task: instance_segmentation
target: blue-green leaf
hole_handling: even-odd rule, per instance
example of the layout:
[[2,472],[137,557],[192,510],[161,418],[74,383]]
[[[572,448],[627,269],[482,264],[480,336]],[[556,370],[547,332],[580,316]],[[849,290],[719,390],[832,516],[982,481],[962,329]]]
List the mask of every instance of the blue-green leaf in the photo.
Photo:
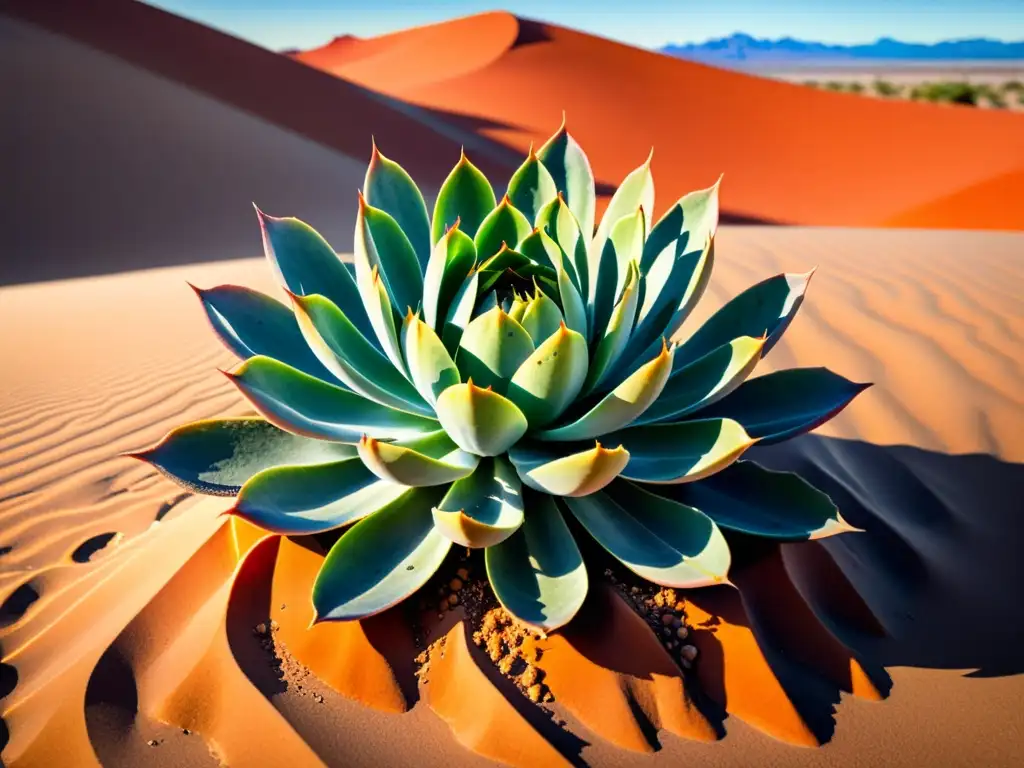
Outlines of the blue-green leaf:
[[430,486],[450,483],[470,475],[479,463],[479,457],[461,450],[443,430],[432,434],[404,441],[383,442],[364,436],[358,445],[359,455],[366,467],[383,480],[408,486]]
[[676,366],[681,367],[701,357],[722,344],[741,336],[759,337],[768,334],[762,352],[765,357],[789,325],[803,301],[808,284],[814,272],[813,268],[808,273],[798,274],[788,273],[775,276],[750,287],[723,306],[688,339],[680,345],[676,358]]
[[[613,227],[625,216],[633,215],[638,209],[642,210],[645,221],[652,221],[654,205],[654,184],[651,172],[651,164],[653,157],[653,149],[645,162],[626,176],[613,195],[604,214],[588,250],[591,272],[595,272],[602,255],[606,242],[611,236]],[[639,259],[639,253],[634,257]]]
[[423,309],[425,321],[439,333],[443,333],[445,320],[453,300],[476,263],[476,253],[473,240],[459,229],[459,220],[446,232],[434,247],[426,271],[424,281]]
[[[357,281],[362,289],[363,282],[376,270],[386,290],[391,304],[399,312],[418,307],[423,297],[423,275],[415,249],[394,218],[385,212],[369,205],[360,194],[354,241],[354,259]],[[367,310],[372,322],[374,308],[367,305]],[[364,304],[368,299],[363,295]]]
[[460,375],[451,356],[432,327],[410,311],[403,324],[402,339],[405,361],[413,383],[422,397],[433,406],[438,396],[448,387],[460,382]]
[[[365,517],[392,502],[408,490],[405,486],[381,480],[368,469],[357,456],[343,460],[309,466],[278,466],[263,470],[250,478],[241,489],[231,512],[267,530],[284,535],[306,535],[335,529]],[[355,451],[351,445],[343,445],[348,449]],[[323,443],[338,446],[342,444]]]
[[587,594],[588,578],[582,557],[560,511],[550,496],[532,493],[527,499],[527,507],[523,524],[509,537],[500,543],[485,550],[485,559],[488,578],[498,599],[506,610],[523,623],[542,632],[550,632],[568,623],[580,609]]
[[521,322],[522,326],[532,338],[534,344],[538,345],[558,331],[564,320],[558,305],[546,294],[537,288],[534,295],[527,301]]
[[507,196],[515,207],[524,214],[532,227],[541,208],[557,196],[558,189],[554,180],[547,168],[538,158],[531,145],[526,161],[515,171],[508,185]]
[[234,496],[252,476],[267,468],[287,464],[299,465],[314,464],[352,457],[356,451],[352,446],[315,440],[286,432],[260,418],[249,417],[204,420],[184,425],[173,430],[152,448],[128,455],[151,464],[168,478],[190,491],[210,495]]
[[265,254],[281,285],[296,295],[319,294],[325,296],[339,306],[349,309],[349,319],[368,338],[373,338],[372,326],[360,303],[360,293],[352,274],[325,239],[309,225],[295,218],[279,218],[266,215],[257,208]]
[[394,408],[430,416],[433,412],[430,406],[420,395],[410,381],[395,368],[391,361],[366,339],[339,308],[323,296],[315,295],[300,297],[292,295],[295,315],[306,343],[327,369],[354,391],[372,400]]
[[721,527],[771,539],[790,541],[821,538],[858,530],[844,520],[830,498],[794,473],[768,470],[751,461],[739,461],[728,468],[703,480],[671,489],[672,497],[703,511]]
[[557,419],[576,398],[581,390],[587,373],[588,353],[586,342],[580,334],[570,330],[563,324],[558,331],[548,337],[521,365],[513,376],[508,389],[507,397],[520,408],[532,428],[543,427]]
[[473,474],[453,483],[444,498],[433,511],[435,524],[439,530],[456,544],[473,548],[491,547],[509,537],[523,522],[524,512],[521,482],[513,469],[503,457],[483,458]]
[[740,385],[753,370],[759,361],[765,338],[740,337],[714,350],[691,364],[673,372],[660,397],[633,423],[640,424],[678,420],[725,397]]
[[389,214],[397,223],[413,247],[422,270],[425,270],[431,251],[430,226],[429,216],[423,196],[414,181],[401,166],[382,155],[374,142],[370,161],[364,181],[364,195],[368,204]]
[[660,585],[677,588],[694,588],[725,582],[731,562],[731,557],[727,542],[713,520],[697,509],[649,492],[628,481],[616,480],[603,491],[585,497],[566,499],[566,504],[580,522],[602,547],[639,576]]
[[629,460],[629,452],[621,446],[609,449],[597,442],[589,448],[582,443],[571,444],[559,443],[521,443],[509,448],[509,457],[523,483],[533,489],[557,496],[585,496],[603,488],[622,472]]
[[630,454],[630,462],[622,473],[625,478],[647,483],[664,484],[692,482],[719,471],[738,459],[756,441],[748,436],[740,424],[729,419],[708,419],[690,421],[674,424],[661,424],[630,427],[608,435],[604,439],[610,444],[622,444]]
[[431,233],[433,242],[436,243],[457,220],[461,221],[461,228],[464,233],[474,238],[482,221],[495,208],[496,200],[492,187],[482,172],[468,160],[463,151],[457,164],[441,186],[434,208]]
[[661,355],[639,369],[586,413],[567,425],[535,433],[535,439],[547,441],[572,441],[596,438],[627,426],[643,413],[658,397],[668,380],[672,368],[673,350],[664,345]]
[[355,443],[365,434],[382,439],[411,437],[436,431],[439,427],[436,420],[394,409],[310,376],[270,358],[257,356],[243,363],[227,376],[262,415],[273,424],[292,433],[336,442]]
[[240,286],[223,285],[208,289],[192,287],[202,303],[205,312],[214,330],[225,345],[242,360],[258,355],[264,355],[278,359],[311,375],[327,380],[333,380],[330,374],[303,341],[303,336],[293,312],[280,302],[264,294]]
[[455,361],[463,380],[473,379],[479,387],[491,387],[499,394],[506,394],[509,381],[519,367],[534,351],[534,344],[528,332],[498,305],[471,320],[462,335]]
[[438,418],[445,431],[462,450],[480,456],[496,456],[502,454],[525,434],[528,425],[525,416],[513,402],[494,391],[476,386],[471,380],[448,388],[439,397],[436,406]]
[[[536,152],[538,157],[550,173],[558,191],[565,199],[588,240],[594,231],[596,204],[595,180],[588,158],[578,143],[567,133],[564,119],[558,131]],[[563,244],[567,253],[574,253]]]
[[781,370],[748,380],[727,396],[695,414],[698,419],[724,417],[738,421],[751,436],[757,438],[764,444],[776,443],[813,430],[839,413],[861,392],[868,388],[870,384],[852,382],[822,367]]
[[478,270],[474,270],[465,278],[451,302],[444,325],[442,340],[450,355],[455,355],[465,328],[470,323],[479,293],[480,274]]
[[589,287],[590,283],[587,248],[587,241],[582,232],[579,223],[560,193],[557,198],[544,206],[538,215],[536,224],[537,228],[545,232],[557,243],[565,257],[562,263],[570,262],[573,268],[571,275],[585,303],[589,300]]
[[436,571],[449,551],[452,542],[434,528],[431,510],[443,494],[443,487],[412,488],[375,513],[361,520],[343,534],[328,553],[314,583],[312,595],[316,621],[361,619],[392,607],[422,587]]
[[685,195],[672,206],[653,227],[645,244],[640,266],[645,274],[659,257],[669,248],[674,258],[688,250],[700,249],[707,240],[716,236],[719,214],[718,192],[722,177],[709,188],[691,192]]
[[522,212],[512,205],[507,194],[500,202],[482,221],[474,238],[474,243],[478,258],[483,262],[499,252],[503,245],[510,249],[515,249],[519,242],[531,233],[531,224]]

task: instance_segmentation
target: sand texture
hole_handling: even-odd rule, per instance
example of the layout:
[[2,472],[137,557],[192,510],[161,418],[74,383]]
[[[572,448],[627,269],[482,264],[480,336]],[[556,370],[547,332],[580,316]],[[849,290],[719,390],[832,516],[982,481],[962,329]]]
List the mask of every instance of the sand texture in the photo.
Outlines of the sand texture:
[[[295,61],[131,0],[11,0],[0,15],[0,57],[18,118],[0,123],[11,203],[0,208],[6,242],[0,268],[0,764],[22,768],[81,766],[619,766],[1012,765],[1024,751],[1024,598],[1020,554],[1024,547],[1024,235],[1000,230],[1023,230],[1024,134],[1021,115],[890,102],[822,92],[662,57],[575,32],[496,13],[371,40],[342,38]],[[635,609],[634,592],[591,550],[591,596],[570,628],[520,649],[541,672],[504,672],[475,634],[487,599],[477,559],[454,556],[409,604],[360,622],[311,626],[310,586],[329,543],[322,538],[281,539],[225,514],[231,500],[195,497],[128,456],[190,420],[249,412],[237,391],[216,371],[235,362],[214,336],[187,281],[204,288],[233,282],[282,296],[262,258],[253,202],[272,215],[297,215],[321,230],[340,253],[348,250],[372,134],[385,155],[404,163],[431,199],[463,147],[501,190],[528,147],[556,129],[563,110],[592,160],[602,197],[656,145],[657,210],[726,172],[714,276],[684,335],[729,297],[769,275],[818,268],[798,318],[756,374],[793,366],[824,366],[872,387],[816,434],[754,453],[767,466],[796,469],[832,497],[859,532],[818,543],[745,546],[729,586],[679,596],[697,663],[684,673]],[[457,608],[439,610],[460,570]]]
[[[16,329],[32,317],[33,333],[5,333],[0,526],[4,532],[1,580],[5,763],[12,766],[179,764],[379,765],[382,754],[399,765],[489,764],[484,756],[516,765],[629,765],[659,746],[643,763],[698,759],[710,765],[745,765],[755,753],[766,765],[881,764],[1006,765],[1020,750],[1022,600],[1018,553],[1024,540],[1019,514],[1024,475],[1021,339],[1024,332],[1024,240],[1018,235],[723,227],[712,285],[698,315],[767,273],[819,266],[800,316],[763,367],[819,364],[876,385],[819,433],[762,453],[766,463],[797,468],[836,499],[848,520],[868,531],[827,542],[783,546],[734,578],[738,587],[691,595],[687,614],[700,655],[698,687],[684,689],[679,672],[635,615],[615,595],[596,590],[576,630],[546,640],[546,671],[560,728],[530,704],[467,639],[454,610],[432,636],[448,634],[444,654],[418,689],[411,672],[415,647],[407,623],[392,612],[360,624],[307,626],[312,610],[304,600],[322,554],[218,515],[228,501],[191,498],[146,466],[116,454],[152,443],[171,427],[191,419],[244,412],[244,405],[215,369],[232,361],[210,332],[186,278],[204,288],[230,281],[276,291],[263,260],[251,259],[0,289],[0,325]],[[252,629],[273,617],[289,660],[279,676]]]

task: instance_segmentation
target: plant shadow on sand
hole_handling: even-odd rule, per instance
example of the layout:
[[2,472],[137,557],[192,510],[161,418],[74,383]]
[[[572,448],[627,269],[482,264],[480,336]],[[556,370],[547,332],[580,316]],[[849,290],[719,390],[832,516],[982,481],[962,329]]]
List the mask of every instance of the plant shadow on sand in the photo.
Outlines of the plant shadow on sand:
[[[732,536],[734,584],[685,593],[691,640],[701,650],[694,674],[700,685],[686,685],[690,699],[711,725],[706,734],[688,726],[670,703],[680,688],[649,688],[681,674],[643,621],[598,578],[608,560],[584,536],[577,537],[590,563],[592,591],[578,620],[549,640],[543,661],[557,704],[568,708],[571,734],[559,731],[549,719],[529,715],[532,705],[467,641],[475,675],[523,716],[533,730],[576,765],[587,759],[580,749],[599,735],[619,746],[646,751],[659,749],[659,728],[705,740],[724,735],[729,714],[781,740],[808,746],[828,741],[833,733],[835,707],[843,690],[870,699],[885,698],[891,688],[886,666],[966,670],[969,678],[1024,673],[1024,604],[1018,554],[1024,546],[1024,524],[1019,501],[1024,493],[1024,467],[983,455],[947,455],[903,446],[887,447],[811,435],[775,447],[753,449],[747,457],[770,468],[796,471],[833,498],[846,520],[865,531],[822,540],[778,545]],[[258,654],[252,635],[254,622],[295,613],[288,644],[302,646],[305,621],[294,612],[322,557],[322,542],[270,538],[254,547],[236,575],[226,621],[229,645],[241,672],[268,698],[282,692],[282,683]],[[398,608],[349,627],[330,625],[310,646],[329,668],[313,670],[328,686],[354,698],[351,667],[334,658],[340,655],[376,665],[375,680],[394,679],[393,713],[412,707],[420,698],[414,674],[415,645],[407,614]],[[117,701],[132,716],[131,669],[112,674],[112,656],[94,670],[89,692],[90,701]],[[292,722],[311,747],[329,763],[333,747],[312,723]],[[4,664],[0,700],[19,685],[15,668]],[[446,634],[462,613],[454,611],[431,637]],[[462,705],[475,714],[480,703],[470,696]],[[607,718],[635,720],[621,729]]]

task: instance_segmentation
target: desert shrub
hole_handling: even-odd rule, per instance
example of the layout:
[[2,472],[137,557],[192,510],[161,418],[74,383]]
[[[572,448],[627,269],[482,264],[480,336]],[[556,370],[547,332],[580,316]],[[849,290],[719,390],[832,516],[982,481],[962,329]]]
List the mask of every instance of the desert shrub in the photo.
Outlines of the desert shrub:
[[876,80],[873,84],[874,90],[877,95],[887,98],[895,97],[900,95],[903,89],[898,85],[886,80]]

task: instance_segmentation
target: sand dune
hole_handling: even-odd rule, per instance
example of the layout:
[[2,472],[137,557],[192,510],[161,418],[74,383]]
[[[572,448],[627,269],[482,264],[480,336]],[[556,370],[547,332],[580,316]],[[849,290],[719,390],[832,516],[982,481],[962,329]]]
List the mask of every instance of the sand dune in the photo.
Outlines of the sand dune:
[[[946,109],[930,104],[888,102],[826,92],[688,62],[560,27],[495,12],[364,41],[345,40],[296,56],[300,61],[418,105],[495,122],[480,132],[525,152],[530,142],[544,141],[566,110],[572,132],[587,151],[601,181],[615,186],[656,147],[655,168],[662,209],[691,189],[706,187],[724,171],[731,185],[725,212],[735,219],[811,225],[928,227],[1018,230],[1024,228],[1021,210],[1004,202],[1024,196],[1024,115],[990,111]],[[465,60],[455,63],[448,57],[415,58],[422,50],[465,52]],[[934,201],[956,195],[957,204],[933,208]],[[364,45],[373,55],[352,57]]]
[[506,179],[519,161],[506,149],[476,136],[473,121],[445,120],[430,111],[406,106],[247,43],[132,0],[101,0],[93,3],[17,1],[4,4],[0,18],[0,62],[8,74],[8,97],[18,104],[18,119],[2,121],[0,143],[19,151],[5,154],[5,175],[20,193],[0,211],[11,254],[0,260],[0,285],[244,256],[259,244],[250,201],[273,215],[300,213],[340,250],[351,250],[357,191],[362,182],[374,135],[382,152],[408,167],[431,200],[465,143],[479,166]]
[[[1024,742],[1018,724],[1022,664],[1015,638],[1024,630],[1015,558],[1024,541],[1016,501],[1024,487],[1022,241],[1019,235],[722,227],[715,275],[700,316],[752,281],[776,271],[820,267],[800,316],[764,367],[819,364],[877,385],[819,433],[764,453],[762,461],[798,468],[836,498],[848,519],[869,532],[822,544],[788,545],[735,576],[741,590],[692,594],[689,612],[701,654],[701,689],[714,706],[680,710],[677,673],[658,667],[657,647],[628,657],[649,660],[636,668],[567,632],[546,647],[554,706],[567,731],[534,712],[465,638],[453,612],[431,635],[449,634],[448,652],[420,693],[411,679],[412,638],[392,614],[361,625],[322,625],[309,634],[304,598],[321,554],[217,516],[227,501],[199,501],[120,453],[153,442],[172,426],[193,418],[243,412],[244,406],[214,369],[231,359],[212,336],[185,278],[203,287],[230,281],[274,291],[263,260],[235,261],[0,289],[0,326],[12,327],[31,314],[34,334],[7,334],[0,448],[0,582],[4,764],[16,766],[210,764],[374,765],[386,755],[396,765],[414,753],[423,765],[491,764],[463,746],[512,764],[630,765],[658,743],[654,763],[747,764],[754,750],[765,765],[1009,763]],[[251,627],[270,616],[299,668],[311,670],[305,696],[273,675]],[[613,637],[616,648],[644,646],[627,612]],[[515,733],[516,753],[498,749],[487,731]],[[612,691],[629,691],[620,717],[608,718]],[[338,647],[365,660],[357,669],[340,662]],[[120,533],[83,563],[89,545]],[[877,619],[889,635],[882,639],[867,631]],[[821,751],[790,747],[826,741]]]

